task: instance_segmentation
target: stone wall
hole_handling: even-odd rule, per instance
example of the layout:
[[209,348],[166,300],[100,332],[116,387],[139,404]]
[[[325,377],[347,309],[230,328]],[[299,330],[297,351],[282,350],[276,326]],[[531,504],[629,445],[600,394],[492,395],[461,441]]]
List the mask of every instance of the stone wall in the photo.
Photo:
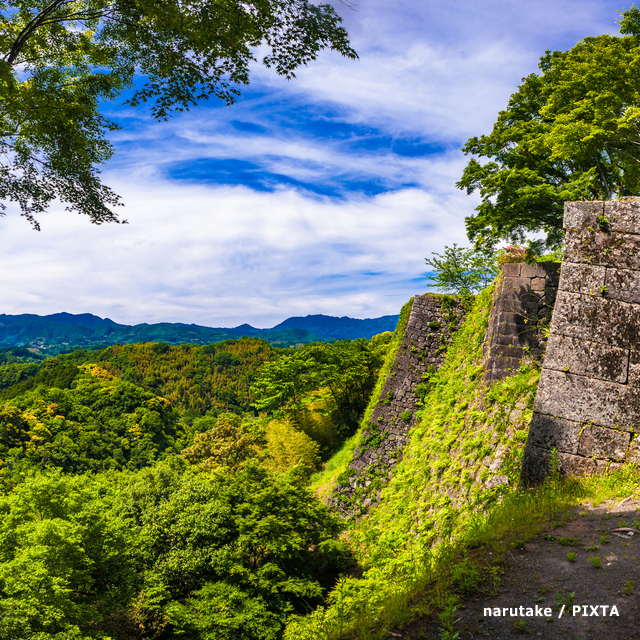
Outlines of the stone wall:
[[581,202],[565,204],[565,254],[544,365],[538,390],[521,472],[522,484],[531,484],[541,481],[550,471],[551,451],[556,448],[561,474],[578,475],[614,468],[626,461],[640,462],[640,451],[636,435],[640,426],[640,200],[624,199],[619,202]]
[[380,396],[346,472],[341,475],[329,502],[336,510],[346,516],[358,516],[368,511],[370,505],[376,502],[380,490],[390,479],[394,468],[400,458],[411,427],[415,424],[418,399],[415,388],[441,366],[453,332],[458,329],[466,314],[465,308],[460,300],[452,296],[426,294],[414,298],[402,341]]
[[529,358],[541,365],[544,357],[546,340],[542,329],[549,324],[557,290],[560,270],[560,264],[556,262],[542,262],[531,265],[522,263],[510,263],[503,265],[502,276],[497,282],[484,346],[484,380],[488,382],[504,379],[517,370],[522,360]]

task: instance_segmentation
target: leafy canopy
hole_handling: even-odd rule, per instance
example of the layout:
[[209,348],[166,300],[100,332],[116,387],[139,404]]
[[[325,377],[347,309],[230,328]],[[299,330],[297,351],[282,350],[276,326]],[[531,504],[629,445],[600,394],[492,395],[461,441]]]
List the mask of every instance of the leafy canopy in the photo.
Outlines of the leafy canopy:
[[305,408],[314,405],[323,404],[325,413],[333,415],[338,426],[338,432],[343,436],[349,436],[357,430],[359,421],[367,405],[386,351],[386,342],[378,343],[375,338],[370,341],[362,338],[354,340],[343,340],[332,343],[316,343],[293,350],[283,351],[279,358],[266,363],[261,367],[254,385],[257,399],[254,405],[257,409],[270,411],[277,416],[290,416],[298,418]]
[[100,113],[100,102],[115,100],[126,88],[133,91],[126,103],[134,107],[148,103],[153,117],[159,121],[213,96],[231,105],[240,93],[238,87],[249,83],[249,66],[255,59],[256,47],[264,47],[263,63],[290,80],[298,67],[315,60],[320,50],[330,48],[349,58],[357,58],[336,11],[328,4],[315,5],[305,0],[16,0],[0,4],[0,200],[17,202],[23,215],[38,229],[37,217],[56,198],[67,204],[67,209],[88,215],[93,223],[120,221],[112,208],[121,203],[118,195],[101,183],[97,166],[109,160],[114,151],[104,135],[119,126]]
[[636,6],[622,13],[620,23],[623,36],[604,35],[586,38],[567,52],[546,52],[539,64],[541,73],[527,76],[498,118],[490,134],[471,138],[463,149],[464,153],[487,159],[484,163],[475,158],[470,160],[457,186],[470,194],[478,190],[482,200],[475,213],[466,220],[468,236],[479,245],[503,239],[521,243],[528,232],[545,232],[548,246],[557,246],[561,240],[564,201],[604,199],[640,193],[640,11]]
[[493,280],[497,274],[496,255],[490,249],[480,250],[469,248],[459,247],[454,243],[452,247],[445,245],[443,255],[432,252],[433,258],[426,258],[425,263],[434,269],[434,274],[427,274],[427,279],[433,282],[436,287],[445,292],[461,294],[470,294],[486,288]]

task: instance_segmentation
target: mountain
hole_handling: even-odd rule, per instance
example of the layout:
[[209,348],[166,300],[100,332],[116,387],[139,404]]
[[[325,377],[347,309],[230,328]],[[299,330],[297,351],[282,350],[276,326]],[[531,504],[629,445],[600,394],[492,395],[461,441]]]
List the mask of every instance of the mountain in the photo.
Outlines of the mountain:
[[290,318],[270,329],[259,329],[245,323],[234,328],[215,328],[183,323],[165,323],[126,325],[88,313],[74,314],[63,312],[44,316],[33,314],[10,315],[0,313],[0,349],[15,347],[26,347],[47,355],[51,355],[80,348],[91,348],[104,347],[116,344],[130,344],[140,342],[164,342],[170,344],[206,344],[243,337],[260,337],[275,346],[286,347],[335,339],[369,338],[385,331],[394,331],[399,316],[384,316],[380,318],[363,320],[346,317],[340,318],[322,315]]
[[370,338],[380,333],[394,330],[398,321],[398,315],[390,315],[372,319],[356,319],[348,317],[336,317],[319,314],[321,315],[309,315],[305,317],[292,317],[273,327],[270,331],[283,331],[291,329],[300,329],[308,331],[324,339],[353,339],[361,337]]

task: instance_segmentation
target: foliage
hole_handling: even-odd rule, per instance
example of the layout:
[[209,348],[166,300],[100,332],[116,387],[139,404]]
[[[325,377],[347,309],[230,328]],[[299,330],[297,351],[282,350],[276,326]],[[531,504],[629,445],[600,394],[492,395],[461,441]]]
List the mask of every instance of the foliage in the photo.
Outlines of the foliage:
[[77,365],[88,363],[97,364],[111,375],[140,386],[167,399],[176,409],[190,421],[209,412],[233,411],[237,413],[249,411],[254,398],[250,385],[260,365],[274,356],[278,352],[261,339],[245,338],[238,340],[230,340],[205,346],[191,345],[174,346],[161,343],[141,343],[129,345],[117,345],[98,351],[79,350],[67,355],[61,355],[46,360],[40,364],[17,364],[0,366],[0,400],[13,398],[39,384],[67,387],[78,372]]
[[546,52],[540,61],[540,74],[530,74],[510,99],[506,109],[500,112],[491,134],[470,139],[462,150],[466,153],[489,160],[483,163],[471,158],[457,186],[470,193],[478,190],[482,199],[476,214],[466,219],[468,236],[478,244],[504,239],[520,243],[528,232],[545,232],[550,247],[560,245],[562,238],[563,204],[567,201],[604,199],[640,193],[640,180],[638,72],[640,65],[640,10],[633,8],[622,12],[621,29],[622,37],[606,35],[586,38],[567,52]]
[[203,418],[195,420],[193,426],[195,430],[201,429],[204,424],[210,423],[211,428],[195,435],[194,443],[180,454],[192,464],[198,464],[204,470],[210,470],[220,466],[224,466],[234,469],[240,468],[250,459],[258,457],[262,443],[242,425],[242,420],[239,416],[229,413],[223,413],[217,419]]
[[230,340],[201,347],[190,345],[171,346],[160,343],[139,344],[109,347],[95,356],[95,361],[113,374],[140,385],[166,398],[182,413],[189,412],[193,415],[201,415],[212,410],[241,412],[248,411],[254,399],[251,384],[257,370],[262,364],[275,356],[276,351],[261,339],[244,338],[239,340]]
[[443,255],[432,252],[433,258],[426,258],[424,262],[435,269],[435,274],[428,274],[427,278],[441,291],[459,294],[470,294],[486,288],[493,280],[497,274],[496,259],[495,254],[491,248],[479,249],[458,247],[456,243],[451,247],[445,246]]
[[286,419],[271,419],[266,427],[267,453],[269,458],[264,465],[276,471],[285,471],[298,465],[309,475],[316,469],[320,461],[320,448],[317,442],[301,431],[295,428],[291,421]]
[[0,349],[0,365],[5,365],[17,363],[22,363],[37,362],[43,359],[44,357],[30,351],[27,348],[18,346],[17,346]]
[[[209,476],[191,473],[176,466],[162,466],[138,473],[122,490],[118,513],[131,527],[136,543],[129,549],[128,558],[144,576],[142,592],[156,595],[151,608],[156,619],[166,617],[173,632],[192,637],[226,637],[271,638],[282,625],[283,616],[301,606],[303,601],[317,602],[322,591],[316,577],[325,559],[320,551],[340,528],[324,505],[311,497],[300,476],[273,475],[255,464],[248,464],[240,471],[232,474],[228,468],[219,467]],[[227,599],[224,607],[215,607],[223,598]]]
[[178,418],[167,401],[133,384],[117,380],[98,367],[57,364],[47,361],[38,374],[40,384],[24,392],[0,408],[0,482],[10,487],[31,470],[57,468],[73,473],[106,469],[140,468],[177,451],[176,440],[179,434]]
[[239,94],[238,86],[249,83],[249,69],[259,46],[264,52],[263,63],[287,78],[294,78],[296,68],[315,60],[320,50],[330,48],[349,58],[356,58],[339,17],[329,4],[314,5],[306,0],[251,0],[237,4],[214,0],[158,3],[128,0],[16,0],[0,5],[0,47],[4,55],[0,67],[0,116],[3,124],[0,146],[4,160],[0,167],[0,200],[18,202],[23,215],[38,229],[36,218],[56,198],[66,203],[68,209],[88,215],[93,223],[119,221],[112,208],[119,204],[119,197],[100,182],[97,166],[106,162],[114,152],[104,134],[119,127],[100,113],[101,102],[114,100],[126,89],[134,89],[125,104],[135,107],[149,102],[153,118],[165,121],[173,112],[186,110],[212,95],[231,105]]
[[342,547],[333,541],[340,528],[325,506],[311,496],[299,474],[276,475],[253,463],[236,472],[220,466],[208,476],[174,457],[172,461],[138,472],[69,476],[58,472],[30,476],[0,501],[0,612],[9,612],[0,623],[1,638],[38,638],[38,633],[73,640],[86,636],[120,639],[133,637],[244,638],[267,640],[278,637],[287,614],[302,610],[303,603],[317,604],[323,591],[319,579],[340,566]]
[[387,348],[388,340],[374,338],[370,341],[363,339],[314,344],[281,353],[280,357],[264,365],[261,369],[254,385],[257,397],[255,408],[271,411],[278,415],[289,415],[294,417],[312,403],[324,405],[323,412],[333,416],[340,437],[352,435],[357,429],[360,417],[366,408]]
[[56,473],[48,476],[32,476],[9,495],[0,498],[0,611],[9,611],[24,624],[20,638],[28,637],[26,631],[47,632],[73,631],[76,626],[90,627],[100,623],[103,613],[126,606],[132,594],[134,577],[131,566],[122,561],[127,551],[127,532],[110,513],[103,486],[82,476],[70,477]]

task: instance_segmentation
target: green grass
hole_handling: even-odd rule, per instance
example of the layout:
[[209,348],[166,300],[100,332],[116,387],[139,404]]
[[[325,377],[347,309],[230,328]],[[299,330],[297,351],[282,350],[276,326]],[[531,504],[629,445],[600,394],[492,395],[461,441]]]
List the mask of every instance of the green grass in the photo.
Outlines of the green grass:
[[[493,503],[484,514],[477,514],[467,519],[458,536],[452,540],[441,540],[419,557],[408,549],[374,568],[370,568],[361,579],[344,578],[340,590],[335,590],[329,595],[327,607],[318,609],[309,616],[291,618],[284,640],[336,640],[350,638],[377,640],[386,638],[388,629],[399,627],[426,613],[451,611],[450,594],[455,597],[453,604],[457,604],[464,588],[464,577],[469,575],[469,568],[473,566],[480,576],[478,582],[474,574],[473,584],[482,583],[486,591],[493,581],[498,589],[502,561],[510,550],[523,541],[529,540],[568,515],[570,510],[598,498],[613,501],[635,494],[640,478],[638,469],[631,467],[606,476],[602,475],[567,481],[550,479],[544,486],[531,489],[514,489],[503,495],[502,501]],[[595,568],[601,567],[600,556],[588,559]],[[631,583],[625,593],[634,589]]]
[[327,500],[330,495],[337,478],[346,468],[352,457],[361,435],[358,433],[345,441],[341,447],[327,462],[322,465],[322,469],[311,476],[310,481],[310,485],[313,492],[322,500]]

